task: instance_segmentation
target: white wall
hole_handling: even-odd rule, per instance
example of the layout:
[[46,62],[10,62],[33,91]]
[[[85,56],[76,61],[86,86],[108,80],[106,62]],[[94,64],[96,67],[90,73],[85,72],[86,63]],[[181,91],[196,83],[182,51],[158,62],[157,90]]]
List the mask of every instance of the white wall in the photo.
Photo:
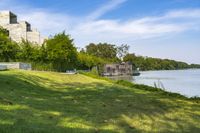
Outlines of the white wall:
[[31,64],[27,63],[15,62],[0,62],[0,66],[6,66],[8,70],[9,69],[20,69],[27,70],[31,70],[32,68]]

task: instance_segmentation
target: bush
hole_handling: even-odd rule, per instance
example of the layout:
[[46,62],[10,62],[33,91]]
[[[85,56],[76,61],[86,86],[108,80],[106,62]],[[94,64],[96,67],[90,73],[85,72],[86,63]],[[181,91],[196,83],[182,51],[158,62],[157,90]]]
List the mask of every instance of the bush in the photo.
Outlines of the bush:
[[93,67],[91,71],[91,74],[98,75],[99,75],[99,73],[97,67]]

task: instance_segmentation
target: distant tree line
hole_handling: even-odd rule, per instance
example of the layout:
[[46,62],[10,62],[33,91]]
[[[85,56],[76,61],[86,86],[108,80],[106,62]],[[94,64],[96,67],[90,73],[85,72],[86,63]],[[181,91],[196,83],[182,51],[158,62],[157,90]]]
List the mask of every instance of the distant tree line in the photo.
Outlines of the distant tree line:
[[96,44],[92,43],[89,44],[84,48],[79,51],[75,46],[73,39],[68,35],[64,32],[57,34],[49,39],[46,40],[42,45],[34,44],[25,40],[24,39],[21,43],[17,43],[11,40],[8,35],[8,31],[0,27],[0,62],[27,62],[32,64],[33,69],[37,70],[58,71],[63,72],[67,70],[77,69],[80,70],[91,70],[95,66],[101,71],[104,64],[111,63],[117,63],[123,61],[131,61],[135,68],[138,67],[144,70],[162,70],[192,68],[190,67],[196,68],[200,68],[200,66],[195,64],[189,65],[183,62],[178,62],[171,60],[164,60],[153,58],[147,58],[139,56],[135,56],[134,54],[128,54],[129,46],[125,44],[118,46],[112,44],[104,43],[100,43]]
[[176,70],[181,69],[196,68],[200,68],[200,65],[196,64],[192,64],[190,65],[184,62],[177,61],[166,59],[162,59],[149,57],[137,56],[134,54],[128,54],[124,57],[124,61],[130,61],[133,65],[136,68],[140,68],[140,70],[145,70],[143,71],[150,70]]

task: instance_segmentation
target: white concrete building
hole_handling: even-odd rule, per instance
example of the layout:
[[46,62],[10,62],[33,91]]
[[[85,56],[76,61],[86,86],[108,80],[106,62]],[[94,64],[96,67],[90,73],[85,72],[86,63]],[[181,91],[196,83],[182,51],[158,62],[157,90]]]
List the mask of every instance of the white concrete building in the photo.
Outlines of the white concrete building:
[[9,32],[9,36],[13,41],[20,42],[22,41],[22,39],[29,41],[33,43],[42,44],[44,41],[45,40],[41,37],[40,32],[36,31],[38,30],[33,30],[31,27],[31,26],[32,25],[25,21],[19,21],[18,23],[17,16],[15,14],[9,11],[0,11],[0,26],[8,30]]

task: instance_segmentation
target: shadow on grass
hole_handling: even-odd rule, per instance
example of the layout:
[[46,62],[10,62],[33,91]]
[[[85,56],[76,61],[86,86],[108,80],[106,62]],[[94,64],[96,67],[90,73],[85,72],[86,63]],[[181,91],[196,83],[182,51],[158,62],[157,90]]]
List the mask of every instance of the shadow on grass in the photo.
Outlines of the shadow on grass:
[[[169,97],[158,97],[158,95],[146,91],[127,88],[112,84],[105,84],[98,82],[93,82],[88,84],[84,84],[79,82],[65,83],[59,83],[49,79],[37,76],[15,75],[6,75],[0,74],[0,132],[15,132],[19,133],[24,132],[75,132],[79,133],[84,132],[104,132],[108,133],[123,132],[131,133],[132,132],[151,132],[157,127],[159,132],[175,132],[194,131],[192,132],[200,131],[200,125],[197,124],[200,122],[200,114],[198,114],[200,107],[198,104],[188,103],[184,101],[174,100],[176,99],[169,100]],[[181,108],[186,112],[183,114],[190,118],[188,121],[184,121],[180,118],[177,117],[173,119],[169,116],[166,116],[167,113],[177,113],[175,112]],[[49,84],[46,87],[44,83]],[[150,131],[147,129],[151,127]],[[198,112],[193,114],[192,112]]]

